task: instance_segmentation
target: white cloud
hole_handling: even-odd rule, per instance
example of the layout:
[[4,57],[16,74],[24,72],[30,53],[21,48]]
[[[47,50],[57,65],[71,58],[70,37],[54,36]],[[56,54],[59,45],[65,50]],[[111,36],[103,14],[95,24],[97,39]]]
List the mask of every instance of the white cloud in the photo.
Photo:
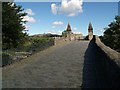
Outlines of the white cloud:
[[[72,30],[74,34],[82,34],[81,31],[80,33],[76,27],[73,27]],[[72,27],[72,26],[71,25],[71,27]]]
[[81,32],[75,31],[75,32],[72,33],[76,34],[83,34]]
[[60,21],[57,21],[53,22],[53,25],[63,25],[64,23]]
[[36,21],[33,17],[28,16],[24,16],[23,19],[23,21],[27,21],[33,23],[37,22]]
[[30,9],[26,9],[25,12],[29,15],[35,15],[35,13]]
[[56,34],[61,35],[63,31],[59,30],[47,30],[46,34],[47,33]]
[[56,3],[51,4],[51,9],[53,14],[66,14],[68,16],[75,16],[82,12],[83,11],[82,8],[82,2],[83,4],[82,0],[62,0],[61,4],[60,5],[54,4]]
[[56,26],[52,26],[52,28],[56,28]]
[[68,14],[68,16],[75,16],[77,14],[75,13],[72,13]]
[[52,30],[49,30],[45,33],[56,34],[58,34],[56,32]]
[[33,9],[27,9],[26,8],[25,13],[28,13],[26,14],[28,15],[23,17],[23,21],[26,21],[31,23],[35,23],[36,21],[34,17],[31,16],[36,14],[31,10]]
[[55,14],[57,14],[58,8],[59,7],[55,4],[51,4],[52,13]]
[[29,26],[25,25],[25,30],[29,30],[31,28]]

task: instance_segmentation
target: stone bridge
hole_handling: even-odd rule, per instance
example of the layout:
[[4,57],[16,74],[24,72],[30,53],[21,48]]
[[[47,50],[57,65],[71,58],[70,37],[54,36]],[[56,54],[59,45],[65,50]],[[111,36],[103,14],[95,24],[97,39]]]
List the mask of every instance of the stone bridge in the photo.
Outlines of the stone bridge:
[[65,42],[60,41],[59,44],[58,44],[38,53],[31,56],[19,62],[13,64],[9,66],[3,68],[2,71],[3,78],[2,79],[2,84],[3,88],[84,88],[105,88],[105,87],[109,88],[120,87],[120,57],[119,59],[120,54],[111,49],[103,44],[99,39],[99,38],[94,36],[94,38],[90,41],[63,41]]

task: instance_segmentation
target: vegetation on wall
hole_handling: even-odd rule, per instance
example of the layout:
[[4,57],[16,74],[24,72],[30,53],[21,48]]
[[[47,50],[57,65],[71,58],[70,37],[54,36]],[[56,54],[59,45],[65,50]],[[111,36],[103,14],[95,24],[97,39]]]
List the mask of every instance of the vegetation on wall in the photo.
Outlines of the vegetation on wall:
[[103,36],[100,36],[101,41],[106,45],[110,47],[115,50],[120,52],[120,16],[116,16],[115,19],[116,20],[112,22],[107,26],[109,27],[105,28],[105,31]]

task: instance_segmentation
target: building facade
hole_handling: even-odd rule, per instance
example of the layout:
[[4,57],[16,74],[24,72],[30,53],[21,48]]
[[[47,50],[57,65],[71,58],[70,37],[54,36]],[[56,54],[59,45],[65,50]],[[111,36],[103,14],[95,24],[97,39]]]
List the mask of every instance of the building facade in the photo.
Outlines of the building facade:
[[72,40],[79,40],[83,39],[83,35],[81,34],[73,33],[69,22],[66,30],[67,38],[66,36],[66,40],[74,41]]

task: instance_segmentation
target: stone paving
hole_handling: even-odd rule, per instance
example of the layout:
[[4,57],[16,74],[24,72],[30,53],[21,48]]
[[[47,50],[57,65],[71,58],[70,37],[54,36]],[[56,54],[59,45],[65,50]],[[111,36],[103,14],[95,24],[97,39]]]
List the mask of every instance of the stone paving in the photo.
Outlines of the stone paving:
[[83,74],[84,55],[88,47],[89,41],[72,41],[64,44],[63,43],[59,45],[51,47],[47,49],[29,57],[19,62],[3,68],[3,88],[80,88],[82,84]]
[[120,88],[120,68],[115,61],[115,60],[110,59],[108,55],[96,44],[94,40],[90,41],[66,41],[51,47],[43,51],[37,53],[31,56],[26,59],[24,59],[9,66],[4,67],[2,70],[2,81],[3,88],[82,88],[83,90],[87,88],[116,88],[114,87]]

